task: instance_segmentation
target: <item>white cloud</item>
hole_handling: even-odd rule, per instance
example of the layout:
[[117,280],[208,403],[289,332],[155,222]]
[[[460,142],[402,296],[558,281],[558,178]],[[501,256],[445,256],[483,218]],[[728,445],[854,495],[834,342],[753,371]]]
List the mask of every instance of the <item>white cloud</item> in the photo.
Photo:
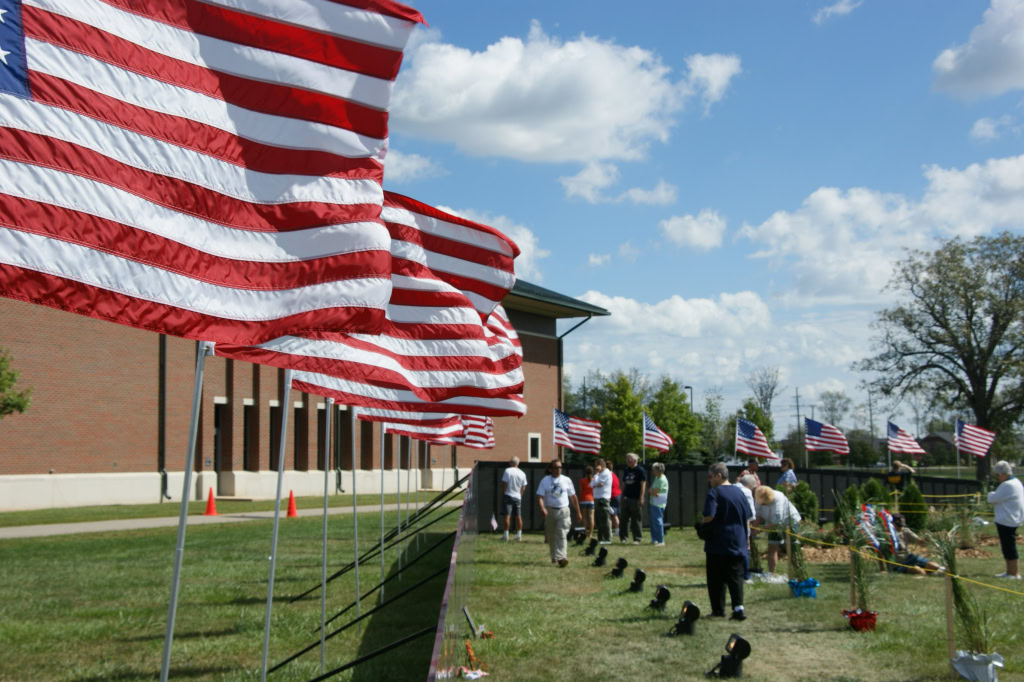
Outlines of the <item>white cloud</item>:
[[812,20],[815,24],[821,25],[833,17],[847,15],[862,4],[863,0],[841,0],[831,5],[821,8],[813,15]]
[[520,254],[515,260],[515,272],[517,277],[539,283],[543,280],[543,275],[540,269],[540,260],[547,258],[551,255],[550,251],[540,247],[539,238],[528,228],[503,215],[494,215],[472,209],[455,209],[444,206],[437,206],[438,209],[463,218],[488,225],[500,231],[514,241],[520,249]]
[[1016,0],[992,0],[990,7],[984,13],[982,22],[972,30],[967,43],[947,49],[940,53],[933,63],[936,87],[957,96],[968,98],[996,95],[1024,88],[1024,4]]
[[611,296],[591,290],[583,294],[580,299],[609,310],[611,315],[601,320],[603,324],[627,335],[667,334],[679,338],[688,338],[724,336],[735,337],[768,329],[771,322],[771,315],[767,306],[755,292],[721,293],[717,299],[698,298],[688,299],[675,295],[652,304],[625,297]]
[[603,191],[615,184],[619,178],[619,172],[616,165],[610,163],[590,162],[575,176],[562,177],[558,178],[564,188],[568,198],[579,197],[592,204],[604,201]]
[[973,125],[969,134],[970,138],[979,141],[990,141],[998,139],[1005,133],[1008,133],[1016,135],[1020,133],[1020,127],[1013,116],[1006,114],[997,119],[987,118],[978,119]]
[[423,179],[441,176],[447,174],[445,169],[429,158],[416,154],[406,154],[390,148],[385,159],[385,179],[387,183],[403,183]]
[[710,106],[723,98],[732,79],[742,72],[740,57],[733,55],[711,54],[695,54],[686,58],[686,63],[689,69],[687,82],[691,92],[700,93],[705,115],[709,112]]
[[719,215],[717,211],[709,209],[703,209],[697,216],[689,215],[671,217],[659,223],[659,228],[663,235],[677,245],[690,247],[701,250],[709,250],[721,246],[723,237],[726,227],[726,220]]
[[611,259],[611,254],[602,254],[590,253],[588,256],[588,262],[590,266],[597,267],[603,266],[609,263]]
[[649,205],[664,205],[674,203],[677,197],[677,188],[661,179],[656,186],[649,190],[641,188],[630,188],[616,196],[610,196],[604,193],[619,181],[620,175],[618,167],[613,163],[591,162],[583,167],[580,172],[573,176],[560,177],[559,181],[564,187],[567,198],[580,198],[592,204],[601,203],[619,203],[626,202]]
[[700,97],[707,106],[721,99],[741,65],[735,55],[694,55],[688,58],[689,74],[673,82],[671,70],[655,52],[584,35],[566,41],[547,35],[536,21],[525,38],[505,37],[477,52],[441,42],[435,36],[407,50],[392,102],[390,123],[395,130],[420,137],[451,142],[467,154],[497,156],[532,162],[587,162],[612,159],[629,160],[642,159],[651,143],[667,141],[676,115],[692,97]]
[[935,166],[924,167],[927,189],[918,202],[899,194],[889,194],[867,188],[842,189],[823,186],[808,196],[798,210],[777,212],[759,225],[744,224],[739,235],[762,246],[752,257],[769,258],[792,274],[794,287],[784,295],[788,303],[805,304],[818,302],[855,303],[883,301],[881,291],[891,275],[893,263],[903,257],[906,248],[925,249],[933,247],[937,239],[959,236],[967,238],[1001,229],[1018,229],[1024,206],[1024,156],[990,160],[961,169],[946,169]]
[[632,263],[636,261],[640,254],[640,251],[632,245],[629,240],[618,247],[618,256],[625,261]]

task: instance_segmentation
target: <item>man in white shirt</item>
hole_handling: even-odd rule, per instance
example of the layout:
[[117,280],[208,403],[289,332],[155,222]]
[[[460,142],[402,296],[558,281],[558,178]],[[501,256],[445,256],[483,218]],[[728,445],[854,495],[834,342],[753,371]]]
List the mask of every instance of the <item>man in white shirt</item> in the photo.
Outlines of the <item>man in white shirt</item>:
[[571,479],[561,474],[562,462],[555,460],[548,465],[548,475],[543,478],[537,489],[538,506],[545,521],[545,533],[550,552],[551,561],[564,568],[568,564],[567,553],[567,534],[571,524],[570,502],[575,510],[577,517],[581,517],[577,496]]
[[598,458],[595,463],[595,474],[591,482],[595,505],[595,522],[598,532],[598,539],[600,544],[611,544],[611,514],[612,480],[611,472],[607,469],[605,460]]
[[527,485],[527,478],[524,472],[519,469],[519,457],[512,457],[502,477],[502,511],[504,526],[503,541],[509,541],[510,517],[514,517],[516,522],[516,540],[521,542],[522,534],[521,500]]
[[999,483],[995,490],[988,495],[988,500],[994,506],[994,521],[999,537],[1002,551],[1006,565],[1006,571],[995,577],[1021,580],[1019,568],[1019,556],[1016,545],[1017,528],[1024,523],[1024,484],[1014,476],[1012,467],[1007,461],[999,461],[993,467],[993,475]]

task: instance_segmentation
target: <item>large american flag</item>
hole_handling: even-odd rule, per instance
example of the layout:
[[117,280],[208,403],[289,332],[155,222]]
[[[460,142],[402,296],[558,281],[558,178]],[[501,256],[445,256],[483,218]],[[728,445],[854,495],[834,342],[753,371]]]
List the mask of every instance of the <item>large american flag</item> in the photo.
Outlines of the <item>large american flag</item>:
[[652,419],[644,412],[643,417],[644,428],[643,441],[643,447],[652,447],[663,452],[670,450],[674,442],[672,438],[658,427]]
[[806,449],[810,451],[830,451],[839,454],[850,454],[848,441],[839,429],[832,425],[805,418],[806,436]]
[[244,4],[234,0],[0,0],[0,295],[177,336],[225,343],[252,344],[289,334],[345,331],[378,333],[392,288],[390,237],[380,218],[389,102],[405,45],[420,13],[388,0],[264,0]]
[[956,423],[956,430],[954,434],[954,440],[958,451],[981,457],[985,457],[996,436],[994,432],[980,427],[968,424],[959,419]]
[[[514,257],[520,252],[513,242],[492,228],[454,216],[408,198],[388,192],[383,216],[390,232],[394,288],[386,311],[388,315],[380,334],[294,335],[271,340],[258,346],[216,345],[217,355],[302,371],[297,382],[320,386],[325,390],[301,388],[307,392],[334,397],[343,404],[374,405],[330,392],[336,388],[309,376],[313,373],[377,387],[404,390],[425,401],[436,402],[456,398],[506,398],[523,392],[522,355],[510,339],[497,334],[488,319],[514,284]],[[494,323],[503,332],[503,321]]]
[[555,446],[561,445],[577,452],[600,453],[601,425],[599,421],[571,416],[557,409],[554,409],[553,422]]
[[437,444],[456,444],[463,434],[463,426],[458,416],[428,421],[422,421],[418,423],[384,423],[384,427],[387,432]]
[[772,450],[764,435],[754,423],[745,419],[737,417],[735,451],[749,456],[773,459],[779,459]]
[[888,450],[891,452],[907,454],[926,454],[926,452],[910,434],[900,428],[892,422],[888,422],[887,432],[888,444]]
[[491,449],[495,446],[494,425],[493,420],[489,417],[470,415],[462,415],[461,420],[463,428],[463,433],[459,445],[477,449]]

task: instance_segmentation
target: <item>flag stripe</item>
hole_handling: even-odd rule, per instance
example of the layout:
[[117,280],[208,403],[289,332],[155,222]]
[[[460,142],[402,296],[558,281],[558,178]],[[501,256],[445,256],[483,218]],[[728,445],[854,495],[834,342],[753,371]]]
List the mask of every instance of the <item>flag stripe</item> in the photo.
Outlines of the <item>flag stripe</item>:
[[980,457],[985,457],[996,437],[995,432],[957,420],[954,436],[955,443],[960,451]]
[[[62,79],[34,72],[30,77],[30,86],[37,105],[49,105],[80,113],[91,118],[187,149],[196,151],[241,167],[267,173],[295,173],[299,171],[320,176],[362,175],[377,180],[383,178],[383,164],[373,156],[381,154],[382,142],[374,140],[372,146],[359,149],[352,157],[317,149],[279,147],[253,140],[242,140],[231,132],[178,115],[172,115],[129,104]],[[11,96],[4,95],[6,105]]]
[[108,4],[187,31],[194,30],[204,35],[230,42],[273,51],[348,70],[353,70],[383,79],[394,80],[397,75],[401,61],[401,53],[395,50],[337,36],[326,36],[320,45],[308,43],[304,29],[251,14],[192,0],[105,0]]
[[[339,97],[285,84],[258,82],[231,73],[213,72],[200,65],[161,55],[135,43],[79,21],[26,7],[26,34],[37,40],[74,51],[141,75],[154,78],[251,110],[332,125],[374,138],[387,137],[387,112],[344,100]],[[99,30],[104,39],[98,43],[93,35]]]
[[[327,326],[331,328],[365,328],[375,322],[377,311],[370,308],[334,308],[328,316],[324,311],[305,312],[269,320],[234,320],[198,313],[182,308],[130,296],[35,270],[0,264],[0,289],[6,297],[65,310],[90,317],[163,333],[173,327],[181,337],[195,340],[228,339],[236,342],[254,339],[273,339],[297,328],[316,330]],[[5,233],[0,229],[0,239]],[[0,255],[4,248],[0,243]]]
[[888,432],[887,447],[890,452],[906,454],[926,454],[926,452],[911,435],[891,422],[888,422]]
[[[256,48],[204,35],[120,9],[100,0],[27,0],[25,4],[68,17],[90,27],[95,34],[94,39],[104,39],[108,34],[145,48],[153,61],[163,56],[208,69],[249,79],[258,87],[260,83],[284,84],[318,92],[325,92],[384,111],[388,108],[394,78],[380,78],[299,58],[271,50]],[[36,12],[27,12],[25,18],[25,32],[31,36],[37,31]],[[321,35],[308,49],[322,48],[334,38]],[[252,32],[256,33],[267,24],[256,17],[251,17]],[[38,26],[38,32],[50,40],[45,24]],[[308,41],[310,31],[300,29]],[[140,68],[147,70],[155,65],[149,64]],[[30,60],[28,68],[35,69]]]

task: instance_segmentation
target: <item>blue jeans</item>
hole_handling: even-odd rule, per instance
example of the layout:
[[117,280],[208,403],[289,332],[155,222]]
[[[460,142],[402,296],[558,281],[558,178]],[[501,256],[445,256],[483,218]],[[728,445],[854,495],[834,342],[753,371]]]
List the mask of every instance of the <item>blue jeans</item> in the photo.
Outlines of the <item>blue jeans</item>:
[[664,527],[663,523],[664,513],[664,508],[652,504],[649,508],[649,521],[651,538],[653,543],[660,543],[664,542]]

